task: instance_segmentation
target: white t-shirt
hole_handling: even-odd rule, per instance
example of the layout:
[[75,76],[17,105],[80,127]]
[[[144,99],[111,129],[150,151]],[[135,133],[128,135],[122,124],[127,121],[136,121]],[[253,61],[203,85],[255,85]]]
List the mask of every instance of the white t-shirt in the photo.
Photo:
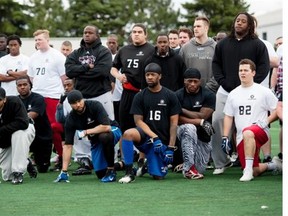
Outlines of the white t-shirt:
[[278,100],[276,96],[272,92],[271,90],[259,84],[255,83],[249,87],[245,87],[239,86],[233,90],[229,93],[224,109],[225,116],[226,115],[234,117],[234,119],[237,131],[237,146],[243,138],[242,134],[242,130],[247,127],[251,125],[259,120],[266,121],[268,116],[268,111],[272,111],[276,109],[277,104]]
[[61,78],[61,76],[65,75],[65,63],[66,57],[59,51],[53,48],[49,48],[46,52],[42,52],[39,50],[34,53],[30,58],[28,71],[28,75],[33,78],[33,87],[32,91],[40,94],[44,97],[50,98],[59,99],[61,95],[64,90]]
[[[6,72],[9,70],[16,71],[21,71],[28,70],[29,57],[23,54],[19,54],[18,56],[12,56],[9,54],[10,55],[6,55],[1,58],[0,59],[0,73],[4,75],[6,75]],[[5,82],[1,82],[1,87],[5,89],[7,97],[11,95],[14,96],[18,95],[17,89],[16,86],[16,81],[14,80],[15,81]]]

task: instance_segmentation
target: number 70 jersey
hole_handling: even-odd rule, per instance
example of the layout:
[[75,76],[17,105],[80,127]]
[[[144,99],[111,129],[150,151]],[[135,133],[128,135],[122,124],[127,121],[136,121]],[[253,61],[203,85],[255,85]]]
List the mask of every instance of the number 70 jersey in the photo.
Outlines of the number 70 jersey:
[[137,115],[143,115],[143,121],[149,126],[151,130],[159,136],[163,143],[168,144],[170,136],[170,117],[177,114],[180,114],[182,109],[179,101],[175,93],[167,88],[162,86],[162,89],[158,92],[151,92],[147,87],[140,92],[135,95],[130,112],[130,114]]
[[33,87],[32,91],[38,93],[44,97],[54,98],[55,99],[59,99],[64,90],[61,78],[61,76],[65,75],[65,63],[66,57],[62,53],[57,50],[53,48],[49,48],[46,52],[42,52],[39,50],[34,53],[30,58],[28,70],[28,75],[33,78]]

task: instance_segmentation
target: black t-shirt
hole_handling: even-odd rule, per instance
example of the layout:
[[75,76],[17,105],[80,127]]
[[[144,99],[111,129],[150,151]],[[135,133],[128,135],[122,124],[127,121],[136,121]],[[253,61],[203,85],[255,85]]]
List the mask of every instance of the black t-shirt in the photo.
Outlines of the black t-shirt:
[[181,107],[179,102],[174,92],[162,86],[162,89],[158,92],[151,92],[147,87],[140,92],[135,95],[130,112],[130,114],[143,115],[143,120],[150,128],[154,133],[156,133],[163,143],[167,145],[169,144],[170,134],[170,116],[172,116],[181,113]]
[[39,114],[38,115],[36,119],[34,119],[35,124],[34,125],[36,133],[36,135],[35,133],[36,138],[46,140],[52,140],[52,131],[51,127],[46,111],[46,105],[44,99],[44,97],[37,93],[31,92],[31,93],[27,98],[23,98],[19,97],[23,103],[27,111],[27,113],[31,112],[35,112]]
[[[190,94],[184,89],[186,88],[179,89],[176,93],[182,107],[190,111],[199,112],[202,107],[210,108],[214,110],[215,110],[216,97],[214,93],[211,91],[205,88],[200,87],[200,90],[195,94]],[[210,140],[210,136],[208,136],[201,126],[197,126],[197,131],[198,139],[204,142],[209,142]],[[211,123],[212,121],[212,116],[208,119],[207,120]]]
[[[101,124],[104,125],[114,125],[113,122],[109,119],[108,115],[103,106],[100,102],[96,101],[85,101],[85,105],[86,107],[84,113],[80,114],[79,115],[76,111],[72,110],[67,117],[65,125],[65,144],[74,144],[74,137],[76,130],[86,130],[92,128],[93,128]],[[88,137],[93,144],[98,142],[98,135],[89,135]]]
[[117,68],[118,70],[121,69],[121,73],[125,74],[127,78],[128,82],[129,82],[135,87],[139,89],[141,88],[142,74],[144,70],[144,63],[148,57],[152,55],[154,51],[154,47],[150,44],[148,43],[144,43],[146,44],[140,46],[130,45],[125,46],[119,50],[114,59],[113,63],[113,67]]

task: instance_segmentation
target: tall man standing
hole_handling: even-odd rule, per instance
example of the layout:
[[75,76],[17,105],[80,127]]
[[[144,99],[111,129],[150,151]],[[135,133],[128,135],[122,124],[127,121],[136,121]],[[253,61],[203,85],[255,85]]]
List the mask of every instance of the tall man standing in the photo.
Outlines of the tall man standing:
[[49,46],[49,42],[50,38],[48,30],[44,29],[40,29],[35,31],[33,35],[35,40],[35,43],[37,50],[30,58],[28,70],[28,74],[33,85],[32,91],[39,94],[43,96],[46,104],[46,111],[53,133],[53,143],[56,150],[59,156],[62,156],[62,139],[63,127],[60,123],[56,122],[55,114],[56,112],[56,107],[59,101],[61,95],[64,90],[63,88],[63,84],[66,77],[65,74],[65,68],[64,66],[66,57],[59,51]]
[[75,78],[75,89],[80,91],[85,99],[92,100],[96,100],[101,102],[109,116],[110,119],[114,120],[114,114],[111,91],[112,87],[111,86],[110,71],[112,64],[112,57],[110,52],[108,48],[102,45],[100,37],[99,30],[96,26],[92,25],[87,25],[84,29],[83,34],[83,38],[80,43],[80,47],[72,52],[67,58],[65,65],[66,71],[66,75],[70,78]]
[[212,156],[216,170],[214,170],[213,174],[221,174],[224,172],[225,166],[229,166],[231,163],[229,158],[223,152],[221,148],[221,143],[223,131],[223,123],[224,115],[223,111],[229,92],[241,84],[238,74],[240,59],[248,58],[256,64],[256,73],[254,79],[255,83],[261,83],[266,77],[270,67],[268,52],[264,43],[259,39],[255,33],[255,26],[253,17],[249,14],[245,12],[240,12],[234,19],[232,30],[228,37],[221,40],[216,46],[212,64],[213,73],[216,80],[220,86],[216,95],[216,108],[212,118],[215,133],[212,137]]
[[[119,113],[120,113],[119,117],[121,130],[124,131],[135,126],[133,115],[129,114],[132,102],[135,95],[140,91],[144,68],[144,63],[147,58],[154,52],[154,48],[151,44],[147,43],[147,31],[146,27],[142,24],[138,23],[133,26],[131,36],[132,40],[132,44],[125,46],[119,50],[113,62],[113,66],[111,70],[111,74],[123,84],[123,90],[120,102]],[[118,72],[121,68],[121,74]]]
[[202,87],[207,87],[211,90],[216,93],[218,87],[217,83],[213,77],[212,66],[212,61],[216,44],[216,42],[210,37],[208,37],[208,34],[210,23],[209,19],[201,16],[196,18],[194,22],[194,37],[181,48],[179,55],[182,56],[187,68],[195,68],[199,70],[201,74],[201,83]]

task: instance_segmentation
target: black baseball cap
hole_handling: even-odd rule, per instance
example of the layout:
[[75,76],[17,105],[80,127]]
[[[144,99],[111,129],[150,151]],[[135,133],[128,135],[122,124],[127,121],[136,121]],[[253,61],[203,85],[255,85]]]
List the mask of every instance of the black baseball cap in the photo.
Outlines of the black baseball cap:
[[83,97],[83,96],[81,92],[77,90],[73,90],[67,94],[67,99],[70,105],[71,104],[72,104],[84,98]]
[[0,99],[2,100],[6,98],[6,92],[1,86],[0,88]]

